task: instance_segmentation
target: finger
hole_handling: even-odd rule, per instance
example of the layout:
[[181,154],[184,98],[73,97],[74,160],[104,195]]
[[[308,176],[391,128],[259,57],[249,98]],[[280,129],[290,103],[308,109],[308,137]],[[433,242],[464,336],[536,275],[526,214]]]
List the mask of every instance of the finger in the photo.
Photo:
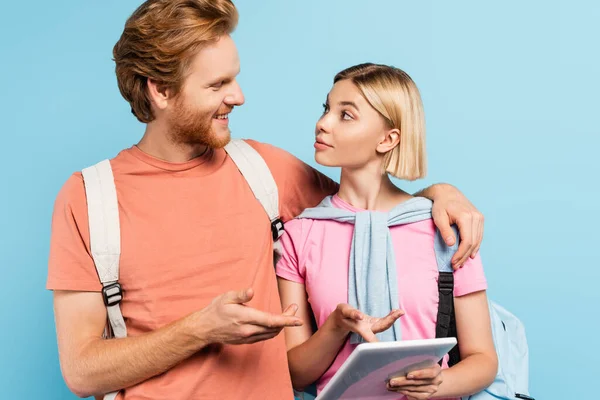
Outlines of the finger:
[[359,334],[364,338],[364,340],[367,342],[371,343],[378,342],[378,340],[373,332],[369,329],[359,329],[355,332]]
[[343,305],[340,309],[341,312],[343,317],[357,321],[362,320],[364,317],[362,313],[358,310],[348,305]]
[[473,245],[473,234],[472,217],[470,213],[465,213],[457,220],[457,224],[461,240],[458,248],[452,259],[452,263],[454,268],[456,269],[461,267],[471,253],[471,249]]
[[404,313],[403,311],[399,310],[394,310],[385,317],[379,319],[373,324],[372,331],[376,333],[382,332],[390,328]]
[[450,246],[454,245],[456,240],[454,232],[451,227],[448,215],[446,211],[442,210],[443,211],[435,212],[435,210],[432,214],[434,222],[446,244],[446,245]]
[[427,386],[435,384],[435,379],[408,379],[404,377],[399,377],[390,380],[390,386],[398,388],[402,388],[410,386]]
[[251,344],[256,343],[262,341],[269,340],[277,336],[280,332],[279,330],[277,331],[272,331],[267,333],[257,334],[244,339],[239,343],[241,344]]
[[291,316],[295,316],[295,315],[298,310],[298,306],[295,304],[290,304],[284,311],[282,315]]
[[402,394],[406,396],[408,400],[413,399],[429,399],[431,395],[435,394],[437,391],[437,386],[429,386],[425,389],[421,387],[417,387],[416,390],[410,390],[406,387],[393,387],[388,383],[386,386],[387,390],[390,391]]
[[478,219],[477,240],[476,246],[472,254],[471,253],[471,258],[475,258],[479,251],[483,240],[484,224],[484,218],[482,214]]
[[404,386],[400,388],[397,388],[397,389],[408,392],[418,393],[422,393],[431,394],[431,393],[436,391],[436,389],[435,385],[421,385],[419,386]]
[[465,259],[465,263],[474,253],[475,249],[477,246],[479,242],[479,219],[477,213],[472,213],[472,245],[470,249],[469,253]]
[[436,365],[429,368],[427,368],[411,372],[407,375],[407,379],[411,380],[416,379],[433,379],[437,377],[441,372],[441,368],[437,363]]
[[471,245],[467,251],[467,255],[466,253],[463,260],[462,259],[461,268],[466,263],[473,253],[478,243],[478,228],[479,224],[478,219],[476,214],[472,212],[471,215],[471,242],[470,240]]
[[254,297],[254,292],[252,288],[249,288],[244,290],[238,291],[231,291],[226,293],[223,297],[223,302],[226,304],[242,304],[250,301]]
[[455,270],[458,269],[462,268],[473,252],[475,247],[474,241],[472,238],[469,246],[465,248],[465,252],[461,260],[459,260],[454,268]]
[[399,392],[404,389],[401,387],[396,387],[391,384],[391,382],[387,382],[386,384],[386,388],[388,391]]
[[266,328],[262,326],[250,324],[245,324],[239,327],[239,332],[238,336],[240,340],[247,340],[255,336],[264,335],[276,335],[282,330],[278,328],[274,329]]
[[242,311],[246,314],[241,319],[246,323],[255,325],[270,329],[273,329],[296,326],[301,326],[302,322],[300,318],[294,316],[282,314],[278,315],[265,312],[254,309],[254,308],[247,307]]

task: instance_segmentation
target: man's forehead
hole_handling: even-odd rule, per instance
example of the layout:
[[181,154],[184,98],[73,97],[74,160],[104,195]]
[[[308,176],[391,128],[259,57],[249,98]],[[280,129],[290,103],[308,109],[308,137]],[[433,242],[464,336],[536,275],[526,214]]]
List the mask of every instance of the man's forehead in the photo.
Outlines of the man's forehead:
[[220,69],[215,66],[208,68],[202,68],[196,71],[204,80],[213,82],[217,82],[222,80],[233,79],[240,73],[240,68],[239,63],[235,66],[220,68]]
[[194,58],[191,65],[193,73],[197,73],[209,80],[216,79],[220,77],[224,79],[228,78],[232,78],[238,75],[240,71],[240,62],[236,47],[232,40],[227,37],[222,37],[219,41],[204,48],[199,51]]

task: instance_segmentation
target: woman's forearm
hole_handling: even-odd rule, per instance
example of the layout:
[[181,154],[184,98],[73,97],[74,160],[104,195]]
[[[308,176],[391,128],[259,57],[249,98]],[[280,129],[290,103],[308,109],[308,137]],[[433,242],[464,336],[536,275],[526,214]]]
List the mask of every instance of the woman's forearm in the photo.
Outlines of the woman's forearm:
[[469,356],[451,368],[442,371],[443,381],[434,397],[435,398],[461,397],[477,393],[489,386],[493,381],[497,372],[497,358],[484,353],[478,353]]
[[293,386],[297,390],[301,390],[314,382],[322,376],[334,361],[340,349],[344,344],[348,334],[333,327],[333,324],[328,321],[306,341],[288,351],[288,362]]

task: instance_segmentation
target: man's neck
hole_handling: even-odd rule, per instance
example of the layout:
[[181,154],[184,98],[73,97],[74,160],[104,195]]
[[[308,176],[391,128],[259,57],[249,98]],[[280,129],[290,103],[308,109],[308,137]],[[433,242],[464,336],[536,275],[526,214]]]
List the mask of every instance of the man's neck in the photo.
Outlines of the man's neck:
[[143,152],[154,157],[168,162],[177,163],[186,162],[203,155],[208,151],[207,145],[189,145],[181,143],[176,143],[170,140],[166,126],[161,126],[156,120],[147,125],[145,133],[137,146]]

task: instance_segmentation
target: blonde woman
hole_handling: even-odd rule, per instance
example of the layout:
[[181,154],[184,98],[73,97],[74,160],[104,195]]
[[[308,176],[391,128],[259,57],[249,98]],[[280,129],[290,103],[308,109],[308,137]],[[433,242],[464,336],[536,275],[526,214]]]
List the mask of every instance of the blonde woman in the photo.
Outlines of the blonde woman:
[[[438,269],[434,249],[437,232],[431,217],[431,202],[423,198],[413,197],[393,184],[389,175],[406,180],[422,179],[426,172],[425,127],[422,102],[416,85],[404,71],[386,65],[362,64],[347,69],[337,74],[324,106],[324,112],[316,126],[315,157],[320,165],[341,167],[341,182],[338,193],[325,199],[322,204],[286,224],[286,234],[282,237],[283,255],[277,267],[282,306],[299,305],[297,314],[304,322],[302,327],[285,329],[290,371],[294,388],[301,390],[315,381],[320,392],[360,341],[422,339],[435,337],[438,306]],[[455,315],[461,362],[449,368],[446,358],[442,365],[414,372],[381,384],[385,390],[397,392],[397,398],[419,399],[440,398],[457,398],[481,391],[492,382],[497,370],[497,360],[492,339],[486,296],[487,285],[480,258],[469,259],[454,275]],[[318,329],[313,333],[311,322],[313,315]]]

